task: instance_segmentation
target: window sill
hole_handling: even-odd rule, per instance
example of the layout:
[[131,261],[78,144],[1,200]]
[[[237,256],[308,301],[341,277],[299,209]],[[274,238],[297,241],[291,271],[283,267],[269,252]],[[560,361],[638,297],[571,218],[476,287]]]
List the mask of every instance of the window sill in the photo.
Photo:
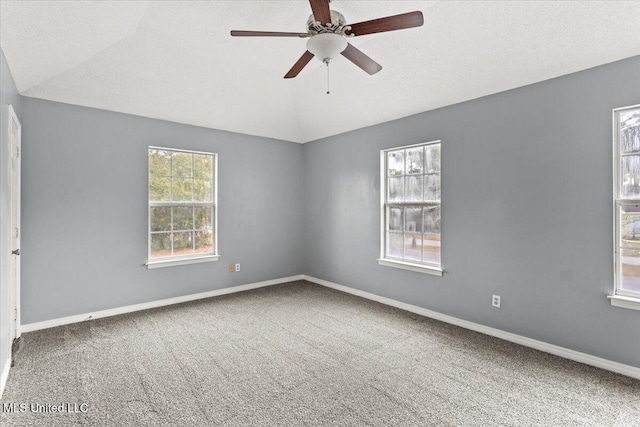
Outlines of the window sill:
[[609,298],[612,306],[636,310],[640,310],[640,299],[632,297],[616,295],[608,295],[607,298]]
[[192,264],[207,262],[219,261],[220,255],[205,255],[207,256],[202,256],[187,258],[149,261],[144,265],[149,269],[153,269],[158,268]]
[[386,259],[378,259],[378,263],[381,265],[391,267],[412,271],[428,274],[439,276],[443,276],[444,271],[438,267],[419,264],[415,264],[406,262]]

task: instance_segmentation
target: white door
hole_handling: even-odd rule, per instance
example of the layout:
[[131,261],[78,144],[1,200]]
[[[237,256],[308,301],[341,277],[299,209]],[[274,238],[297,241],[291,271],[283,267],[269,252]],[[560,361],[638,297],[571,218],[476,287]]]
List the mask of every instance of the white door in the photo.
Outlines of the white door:
[[13,108],[9,105],[9,136],[11,155],[11,172],[10,176],[11,206],[11,279],[10,293],[12,324],[12,339],[20,338],[20,236],[21,232],[20,225],[21,193],[21,126]]

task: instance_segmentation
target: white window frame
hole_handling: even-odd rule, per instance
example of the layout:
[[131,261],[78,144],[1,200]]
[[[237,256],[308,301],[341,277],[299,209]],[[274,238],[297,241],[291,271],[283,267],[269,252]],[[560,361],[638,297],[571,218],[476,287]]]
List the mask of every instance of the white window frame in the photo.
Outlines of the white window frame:
[[[146,265],[148,269],[206,262],[217,261],[220,257],[218,250],[218,155],[215,153],[156,146],[149,146],[147,150],[147,174],[149,177],[149,150],[153,149],[212,156],[212,189],[212,202],[177,202],[171,201],[153,202],[150,200],[149,181],[147,186],[148,190],[147,198],[148,210],[148,227],[147,231],[148,243],[148,255]],[[203,254],[191,254],[183,256],[178,256],[158,258],[151,259],[151,207],[163,207],[185,206],[211,206],[212,212],[212,231],[213,233],[212,252]]]
[[614,234],[614,294],[608,296],[612,305],[619,307],[640,310],[640,292],[635,292],[621,289],[622,266],[621,259],[621,208],[625,206],[640,206],[640,197],[635,198],[621,197],[620,186],[620,176],[621,172],[620,167],[621,159],[626,155],[620,154],[620,137],[619,133],[620,123],[620,115],[625,112],[632,110],[640,109],[640,104],[613,109],[613,196],[614,222],[613,226]]
[[[442,144],[441,139],[409,145],[389,148],[380,151],[380,178],[381,182],[380,189],[380,255],[378,262],[380,265],[423,273],[439,276],[443,276],[442,261],[439,264],[426,262],[402,260],[386,257],[386,234],[387,204],[400,205],[417,205],[430,206],[435,204],[439,204],[442,212]],[[387,202],[388,187],[387,164],[387,153],[394,151],[419,147],[425,147],[432,145],[440,145],[441,164],[440,181],[440,202],[432,202]],[[442,242],[442,227],[440,228],[440,242]]]

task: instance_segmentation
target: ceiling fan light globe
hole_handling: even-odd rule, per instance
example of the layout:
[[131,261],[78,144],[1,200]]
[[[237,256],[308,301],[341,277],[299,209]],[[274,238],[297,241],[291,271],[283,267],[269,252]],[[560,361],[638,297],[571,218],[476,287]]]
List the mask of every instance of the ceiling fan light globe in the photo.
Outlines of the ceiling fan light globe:
[[327,59],[331,60],[335,58],[347,48],[348,42],[344,37],[338,34],[328,33],[323,33],[312,36],[307,43],[307,50],[312,53],[315,57],[324,62]]

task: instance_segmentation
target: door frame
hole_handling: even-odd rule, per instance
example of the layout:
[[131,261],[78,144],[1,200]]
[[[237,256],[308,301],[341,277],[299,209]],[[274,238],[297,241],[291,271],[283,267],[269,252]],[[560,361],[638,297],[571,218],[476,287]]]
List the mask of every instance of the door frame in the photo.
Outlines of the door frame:
[[[8,137],[10,153],[9,159],[10,167],[10,174],[9,178],[10,190],[10,251],[20,250],[21,225],[20,221],[21,217],[21,125],[13,107],[9,104],[8,109]],[[20,315],[20,274],[21,270],[20,255],[15,255],[11,254],[10,271],[10,277],[11,331],[11,340],[19,338],[21,334]]]

